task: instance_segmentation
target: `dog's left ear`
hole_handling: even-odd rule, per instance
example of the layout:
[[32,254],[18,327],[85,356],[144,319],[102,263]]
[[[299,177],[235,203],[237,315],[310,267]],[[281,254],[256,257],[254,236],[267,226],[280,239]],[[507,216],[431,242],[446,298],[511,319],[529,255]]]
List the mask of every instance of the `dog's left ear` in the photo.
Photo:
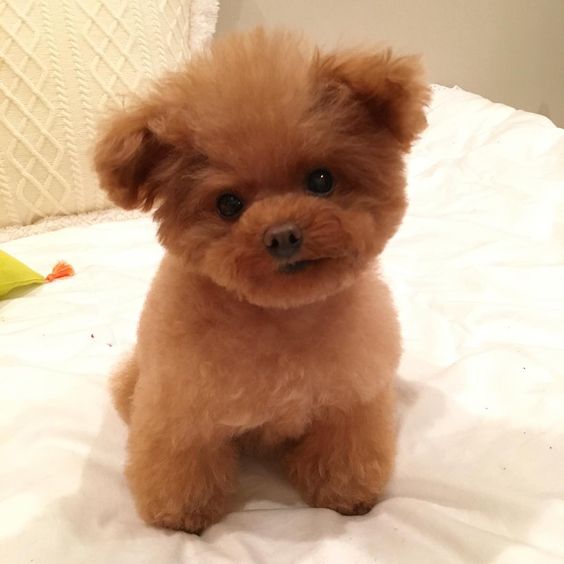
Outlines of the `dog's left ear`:
[[315,64],[319,79],[335,84],[339,83],[349,88],[355,98],[367,106],[377,125],[386,127],[406,151],[427,125],[424,110],[430,99],[430,90],[424,79],[423,67],[418,56],[394,56],[391,50],[387,49],[377,53],[370,53],[354,51],[338,53],[323,54],[317,53]]

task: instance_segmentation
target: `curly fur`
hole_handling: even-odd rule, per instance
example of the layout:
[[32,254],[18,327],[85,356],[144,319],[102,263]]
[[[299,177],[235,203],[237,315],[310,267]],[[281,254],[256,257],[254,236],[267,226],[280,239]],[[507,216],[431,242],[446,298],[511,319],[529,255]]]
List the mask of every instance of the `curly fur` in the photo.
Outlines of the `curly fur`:
[[[167,251],[151,288],[141,318],[135,352],[117,371],[112,381],[114,404],[130,428],[126,474],[141,516],[150,524],[196,532],[217,521],[229,510],[229,495],[236,485],[237,457],[242,447],[275,448],[291,479],[308,503],[352,515],[368,511],[382,493],[394,466],[393,379],[400,355],[399,331],[388,289],[374,273],[375,260],[397,228],[405,210],[403,157],[425,125],[424,107],[429,95],[417,57],[396,57],[390,51],[322,53],[292,34],[259,30],[222,39],[179,71],[163,77],[148,95],[110,118],[101,128],[94,161],[102,185],[114,202],[126,208],[154,209],[160,240]],[[262,239],[266,228],[289,221],[299,225],[305,239],[298,260],[321,259],[298,273],[280,272],[280,262],[266,252]],[[322,166],[331,169],[336,188],[328,198],[315,197],[305,191],[307,173]],[[214,207],[219,194],[233,192],[245,201],[245,210],[235,222],[222,219]]]

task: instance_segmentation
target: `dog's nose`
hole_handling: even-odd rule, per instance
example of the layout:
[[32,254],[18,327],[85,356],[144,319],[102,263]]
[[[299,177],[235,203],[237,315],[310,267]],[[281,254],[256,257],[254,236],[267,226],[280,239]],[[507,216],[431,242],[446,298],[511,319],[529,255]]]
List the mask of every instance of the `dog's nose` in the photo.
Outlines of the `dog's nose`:
[[288,258],[294,255],[299,249],[302,243],[302,234],[298,226],[292,223],[285,223],[285,224],[273,226],[266,230],[263,237],[263,241],[265,246],[271,255],[280,258]]

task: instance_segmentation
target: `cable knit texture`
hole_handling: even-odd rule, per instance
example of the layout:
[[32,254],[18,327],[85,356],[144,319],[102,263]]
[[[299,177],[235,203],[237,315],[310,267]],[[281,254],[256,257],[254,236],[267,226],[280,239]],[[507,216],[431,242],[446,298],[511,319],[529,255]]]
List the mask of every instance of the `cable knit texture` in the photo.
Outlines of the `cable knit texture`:
[[167,68],[172,68],[208,41],[214,31],[218,8],[217,0],[1,0],[0,5],[0,226],[29,224],[47,216],[83,212],[111,206],[98,186],[90,164],[90,149],[97,121],[109,106],[120,103],[125,96],[142,88],[144,82]]

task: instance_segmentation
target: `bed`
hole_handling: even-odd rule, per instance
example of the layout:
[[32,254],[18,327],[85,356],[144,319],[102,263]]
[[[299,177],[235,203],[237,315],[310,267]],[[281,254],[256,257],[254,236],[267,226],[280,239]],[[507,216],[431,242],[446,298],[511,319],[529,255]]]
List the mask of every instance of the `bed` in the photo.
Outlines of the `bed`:
[[544,563],[564,561],[564,133],[544,117],[515,110],[456,88],[435,87],[428,114],[430,126],[410,156],[408,168],[410,206],[404,224],[382,257],[382,271],[393,289],[403,326],[405,351],[399,374],[400,409],[398,465],[385,499],[365,517],[344,517],[328,510],[308,508],[275,469],[249,459],[244,462],[233,513],[199,537],[149,528],[137,518],[123,475],[126,429],[111,407],[106,385],[110,368],[133,344],[137,319],[148,284],[162,254],[150,219],[142,217],[83,223],[15,239],[1,247],[44,273],[60,258],[73,264],[77,275],[0,301],[0,560],[6,564],[227,562],[302,563]]

